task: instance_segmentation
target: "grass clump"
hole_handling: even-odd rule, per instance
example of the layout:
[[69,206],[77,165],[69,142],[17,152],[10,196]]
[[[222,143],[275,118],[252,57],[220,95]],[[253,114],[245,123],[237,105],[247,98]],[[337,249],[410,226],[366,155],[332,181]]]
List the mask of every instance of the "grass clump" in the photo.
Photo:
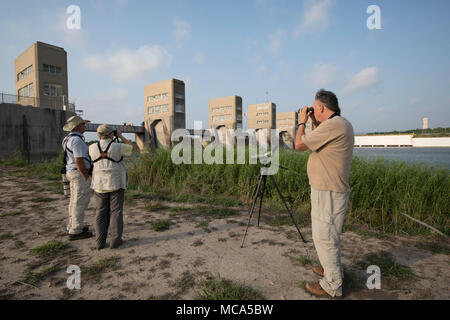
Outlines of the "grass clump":
[[343,287],[347,293],[350,292],[363,288],[366,279],[362,279],[357,273],[349,269],[345,268],[343,268],[344,277],[343,282]]
[[216,208],[208,206],[200,206],[195,209],[202,215],[213,218],[222,219],[230,217],[239,215],[239,213],[237,210],[229,208]]
[[116,255],[111,257],[99,260],[96,264],[90,266],[86,269],[86,273],[90,276],[97,276],[109,270],[111,270],[117,268],[119,259]]
[[54,199],[46,197],[35,197],[37,198],[33,198],[29,201],[37,203],[50,202],[54,200]]
[[200,293],[197,298],[199,300],[262,300],[264,299],[263,295],[256,290],[244,284],[236,283],[231,280],[226,279],[222,279],[220,275],[216,278],[210,277],[204,281],[201,285],[202,289]]
[[13,235],[12,234],[8,232],[9,233],[0,233],[0,241],[13,238]]
[[201,239],[197,239],[192,245],[192,246],[197,247],[203,245],[203,241]]
[[189,271],[185,271],[176,281],[175,286],[177,289],[177,295],[182,294],[186,292],[195,286],[195,276]]
[[427,242],[423,243],[419,243],[415,246],[417,247],[431,252],[437,254],[441,254],[450,255],[450,248],[448,244],[441,243],[435,242]]
[[22,282],[32,285],[34,285],[40,281],[55,273],[59,270],[59,266],[60,265],[56,264],[51,266],[43,268],[42,270],[36,273],[30,272],[26,273],[21,279]]
[[169,207],[164,205],[164,204],[159,201],[155,200],[153,200],[145,203],[145,209],[152,212],[164,210],[169,208]]
[[169,229],[172,224],[174,224],[172,221],[168,220],[162,220],[160,221],[154,222],[151,224],[152,230],[159,232],[161,232]]
[[317,263],[317,261],[305,256],[301,255],[297,260],[303,267],[316,265]]
[[17,210],[15,211],[10,211],[2,212],[0,215],[0,217],[14,216],[23,214],[25,212],[22,210]]
[[35,248],[31,249],[30,252],[33,255],[41,257],[48,258],[54,257],[61,253],[65,252],[65,251],[69,246],[69,244],[58,240],[54,240],[56,241],[51,241],[45,244]]

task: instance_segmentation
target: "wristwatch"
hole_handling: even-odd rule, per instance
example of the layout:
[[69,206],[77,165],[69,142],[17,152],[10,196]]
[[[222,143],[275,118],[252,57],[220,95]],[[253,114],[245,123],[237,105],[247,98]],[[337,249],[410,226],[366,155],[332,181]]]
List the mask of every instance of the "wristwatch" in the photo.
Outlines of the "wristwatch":
[[306,124],[304,123],[299,123],[298,126],[303,125],[306,127]]

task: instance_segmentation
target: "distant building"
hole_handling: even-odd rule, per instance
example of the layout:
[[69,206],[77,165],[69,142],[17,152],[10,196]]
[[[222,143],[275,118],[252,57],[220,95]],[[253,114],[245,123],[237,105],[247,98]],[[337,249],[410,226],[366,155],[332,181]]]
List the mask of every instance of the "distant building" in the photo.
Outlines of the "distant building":
[[37,107],[42,107],[62,109],[63,104],[67,106],[69,97],[68,88],[67,59],[67,53],[63,48],[41,42],[36,42],[15,59],[15,93],[18,97],[18,103],[25,105],[31,105]]
[[145,121],[145,130],[149,133],[152,145],[156,147],[162,146],[167,147],[171,146],[170,138],[173,131],[177,129],[182,129],[186,128],[185,103],[185,85],[183,81],[171,78],[167,80],[147,85],[144,89]]
[[429,118],[425,117],[424,119],[423,117],[422,125],[422,129],[429,129]]
[[256,104],[248,106],[248,128],[257,130],[260,129],[276,129],[276,104],[271,102],[265,102],[267,103]]
[[222,127],[229,129],[242,129],[242,98],[239,96],[234,95],[234,96],[225,97],[210,99],[209,104],[209,128],[214,128],[218,129]]
[[283,112],[276,114],[276,127],[279,131],[280,139],[280,144],[292,149],[295,147],[296,127],[298,120],[298,112]]
[[[276,104],[272,102],[265,102],[267,103],[256,104],[248,106],[248,129],[254,129],[258,137],[259,143],[270,143],[270,130],[276,128]],[[260,132],[262,133],[265,132],[265,137],[259,136]]]

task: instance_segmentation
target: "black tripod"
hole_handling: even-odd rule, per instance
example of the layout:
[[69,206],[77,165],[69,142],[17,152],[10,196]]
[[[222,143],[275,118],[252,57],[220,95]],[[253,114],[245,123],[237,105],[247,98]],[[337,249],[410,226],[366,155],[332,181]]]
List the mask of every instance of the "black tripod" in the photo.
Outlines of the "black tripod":
[[[257,199],[260,197],[258,219],[258,226],[259,228],[260,221],[262,202],[266,184],[268,167],[268,164],[263,164],[264,168],[260,171],[260,175],[258,184],[255,190],[253,201],[248,221],[246,230],[242,240],[241,248],[243,247],[251,219],[253,215],[254,210]],[[292,213],[288,207],[284,198],[279,188],[273,175],[270,175],[270,177],[277,190],[278,193],[296,228],[303,242],[306,243],[306,241],[303,237],[298,226],[295,221]],[[287,170],[287,168],[280,166],[278,167],[282,169]]]

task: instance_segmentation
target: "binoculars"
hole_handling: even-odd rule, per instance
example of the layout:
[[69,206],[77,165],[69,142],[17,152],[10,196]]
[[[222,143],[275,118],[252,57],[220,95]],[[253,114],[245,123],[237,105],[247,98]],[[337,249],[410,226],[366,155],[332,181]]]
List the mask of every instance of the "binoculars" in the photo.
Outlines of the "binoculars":
[[[314,113],[314,108],[312,107],[307,107],[306,113],[310,113],[308,112]],[[299,114],[301,110],[301,107],[298,111]]]

